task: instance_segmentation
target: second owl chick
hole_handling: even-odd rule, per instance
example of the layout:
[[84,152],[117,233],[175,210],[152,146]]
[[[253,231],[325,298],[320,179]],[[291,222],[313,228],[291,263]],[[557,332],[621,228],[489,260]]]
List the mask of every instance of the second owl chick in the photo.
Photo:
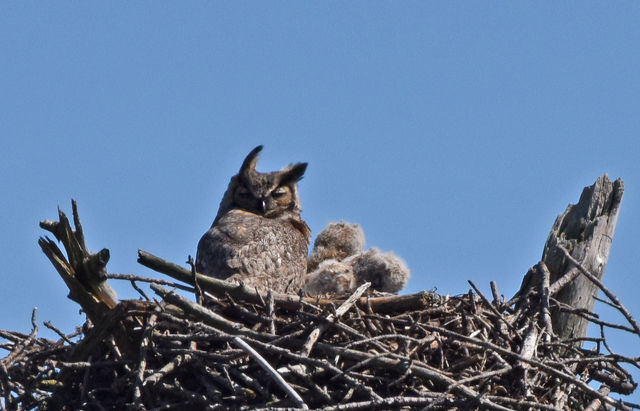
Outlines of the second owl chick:
[[390,293],[397,293],[403,289],[406,285],[410,276],[410,271],[403,259],[392,252],[382,252],[376,248],[372,248],[357,256],[353,257],[352,265],[356,284],[362,284],[370,281],[372,290],[373,289]]
[[339,294],[344,294],[356,288],[356,279],[354,275],[353,268],[350,264],[340,262],[333,259],[329,259],[321,262],[317,268],[312,273],[307,276],[304,288],[308,295]]

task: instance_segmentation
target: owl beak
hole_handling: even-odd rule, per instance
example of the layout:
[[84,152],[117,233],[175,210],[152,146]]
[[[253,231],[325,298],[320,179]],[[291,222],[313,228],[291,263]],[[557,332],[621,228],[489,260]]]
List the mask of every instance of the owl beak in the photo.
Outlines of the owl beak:
[[263,199],[260,204],[260,209],[263,214],[265,213],[267,209],[266,200]]

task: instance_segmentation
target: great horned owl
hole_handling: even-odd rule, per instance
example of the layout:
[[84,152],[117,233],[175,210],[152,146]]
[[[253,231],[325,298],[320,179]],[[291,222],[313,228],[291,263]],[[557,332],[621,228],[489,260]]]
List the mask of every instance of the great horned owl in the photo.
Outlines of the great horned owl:
[[351,266],[352,264],[356,284],[361,284],[365,282],[371,282],[371,288],[377,290],[392,293],[397,293],[405,287],[410,277],[410,271],[403,259],[392,252],[383,252],[375,248],[371,248],[365,252],[352,258]]
[[364,232],[359,224],[345,222],[341,221],[336,223],[330,223],[324,230],[319,233],[314,242],[314,246],[313,251],[308,260],[307,271],[315,270],[322,261],[333,259],[334,260],[340,261],[350,256],[355,255],[363,251],[365,244],[365,237]]
[[397,293],[405,287],[410,276],[410,271],[404,261],[398,256],[391,252],[382,252],[374,247],[364,252],[365,237],[363,230],[358,224],[343,222],[329,224],[316,238],[313,251],[308,260],[308,274],[305,279],[304,290],[310,295],[342,294],[351,291],[364,282],[371,282],[371,289],[391,293]]
[[352,265],[332,259],[322,261],[312,273],[307,276],[304,286],[304,289],[307,294],[314,296],[328,294],[344,294],[356,289],[356,278],[355,278]]
[[244,161],[238,174],[232,177],[212,226],[199,241],[196,259],[196,270],[200,273],[222,279],[234,281],[242,281],[245,285],[262,289],[272,289],[277,292],[296,291],[301,288],[307,265],[306,261],[310,234],[310,230],[300,215],[301,207],[297,186],[307,167],[307,163],[292,164],[279,171],[261,173],[256,171],[257,157],[263,146],[258,146],[250,152]]

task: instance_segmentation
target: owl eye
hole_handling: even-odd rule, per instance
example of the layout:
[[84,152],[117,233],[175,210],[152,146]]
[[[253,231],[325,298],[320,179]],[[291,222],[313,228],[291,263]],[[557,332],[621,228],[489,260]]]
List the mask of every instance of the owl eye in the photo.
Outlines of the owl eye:
[[287,195],[288,191],[288,189],[284,187],[280,187],[278,188],[272,192],[272,196],[276,199],[282,198],[283,197]]

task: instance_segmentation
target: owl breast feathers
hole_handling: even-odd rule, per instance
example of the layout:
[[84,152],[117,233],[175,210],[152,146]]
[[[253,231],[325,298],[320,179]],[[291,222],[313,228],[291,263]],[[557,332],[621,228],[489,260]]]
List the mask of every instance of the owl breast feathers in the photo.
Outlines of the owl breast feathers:
[[310,230],[300,216],[301,208],[297,187],[297,183],[302,177],[306,168],[306,163],[293,164],[277,172],[261,173],[255,170],[257,155],[263,147],[259,146],[254,149],[244,161],[238,174],[233,177],[224,195],[212,227],[204,234],[198,245],[196,260],[196,270],[200,273],[222,279],[242,282],[248,286],[265,290],[270,288],[277,292],[297,292],[302,286],[305,273]]

